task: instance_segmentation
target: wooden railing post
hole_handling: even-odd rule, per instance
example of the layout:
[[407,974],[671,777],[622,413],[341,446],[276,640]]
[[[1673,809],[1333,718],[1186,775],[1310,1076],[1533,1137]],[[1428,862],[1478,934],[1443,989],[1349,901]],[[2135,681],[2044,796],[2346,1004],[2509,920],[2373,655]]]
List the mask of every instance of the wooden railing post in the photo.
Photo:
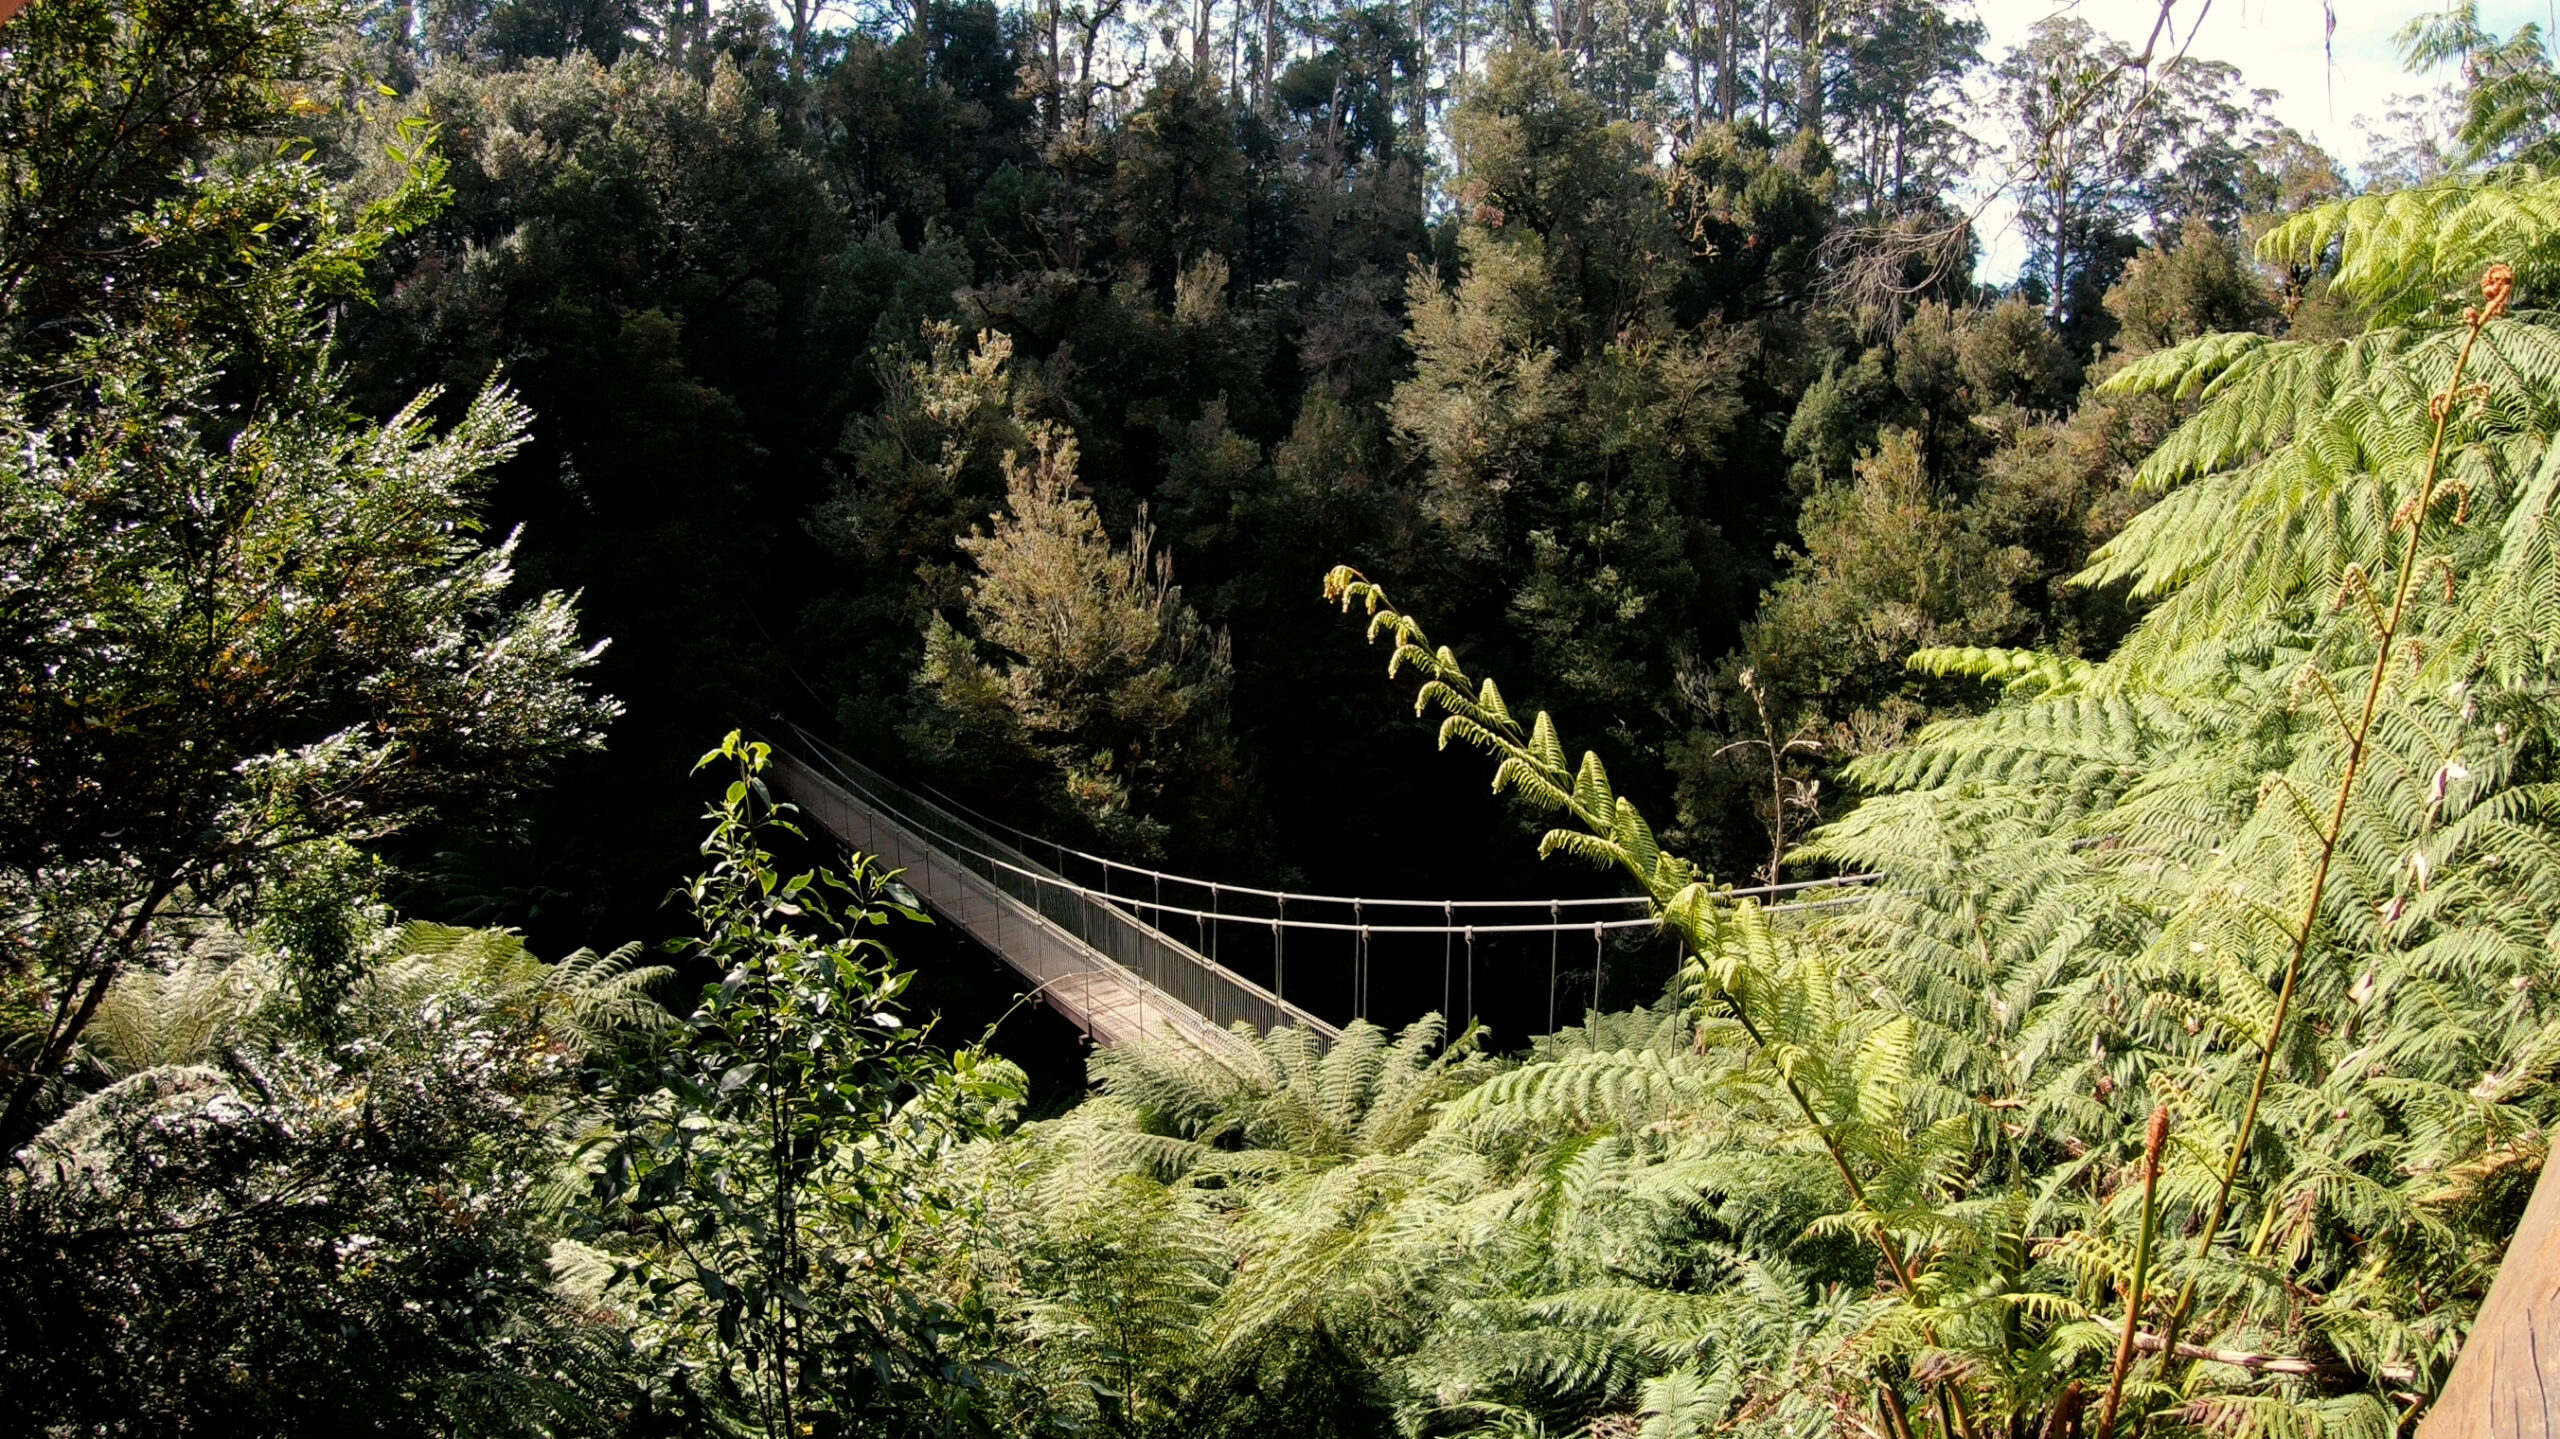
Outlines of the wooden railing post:
[[2560,1439],[2560,1181],[2547,1157],[2537,1184],[2449,1381],[2420,1424],[2419,1439]]

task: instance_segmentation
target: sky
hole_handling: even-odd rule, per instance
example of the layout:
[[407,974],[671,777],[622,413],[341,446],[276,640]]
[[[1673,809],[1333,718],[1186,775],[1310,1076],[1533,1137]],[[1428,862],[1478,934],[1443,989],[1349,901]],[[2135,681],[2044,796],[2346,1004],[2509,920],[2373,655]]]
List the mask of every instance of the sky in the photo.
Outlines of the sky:
[[[2391,38],[2411,16],[2434,7],[2425,0],[2330,0],[2336,27],[2331,35],[2321,0],[2213,0],[2197,22],[2200,0],[2178,0],[2172,12],[2175,37],[2195,57],[2228,62],[2239,69],[2249,87],[2278,91],[2273,117],[2314,140],[2353,170],[2363,162],[2367,147],[2354,122],[2361,116],[2378,122],[2394,96],[2428,89],[2434,82],[2404,72]],[[2074,15],[2139,52],[2159,15],[2159,0],[1975,0],[1976,11],[1990,32],[1983,53],[1994,62],[2041,20],[2059,14]],[[1985,208],[1980,225],[1984,248],[1980,278],[2004,281],[2015,276],[2024,252],[2005,204]],[[2560,14],[2560,0],[2480,0],[2483,24],[2501,35],[2530,20],[2551,30]],[[2162,54],[2175,53],[2164,36]]]

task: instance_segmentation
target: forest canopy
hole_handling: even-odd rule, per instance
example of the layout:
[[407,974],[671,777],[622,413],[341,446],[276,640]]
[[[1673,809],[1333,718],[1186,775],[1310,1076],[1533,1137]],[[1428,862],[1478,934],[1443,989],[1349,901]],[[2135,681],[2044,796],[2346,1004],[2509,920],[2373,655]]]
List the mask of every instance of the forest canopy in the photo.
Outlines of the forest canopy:
[[[2277,123],[2240,71],[2058,15],[2007,47],[1949,0],[1563,0],[1540,6],[944,1],[849,14],[805,0],[35,0],[0,17],[0,1259],[0,1432],[523,1435],[2294,1436],[2476,1432],[2498,1280],[2560,1115],[2560,831],[2554,809],[2560,73],[2542,27],[2496,33],[2469,2],[2412,15],[2401,45],[2434,106],[2356,169]],[[1531,1032],[1448,970],[1324,1022],[1087,1047],[876,855],[851,853],[791,804],[778,735],[815,736],[996,829],[1238,890],[1630,904]],[[2026,253],[2014,279],[1985,272],[1984,176],[2000,176]]]

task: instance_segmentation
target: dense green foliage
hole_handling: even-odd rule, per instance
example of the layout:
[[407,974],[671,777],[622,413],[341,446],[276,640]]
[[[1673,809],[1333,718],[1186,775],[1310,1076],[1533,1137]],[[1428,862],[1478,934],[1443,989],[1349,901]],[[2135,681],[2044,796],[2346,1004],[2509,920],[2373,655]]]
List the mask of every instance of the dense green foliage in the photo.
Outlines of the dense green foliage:
[[[1460,782],[1379,762],[1397,717],[1302,607],[1307,577],[1344,558],[1395,576],[1488,659],[1558,686],[1550,701],[1628,774],[1682,793],[1678,830],[1709,864],[1737,874],[1764,864],[1756,789],[1727,747],[1761,730],[1736,672],[1753,666],[1779,729],[1820,734],[1819,778],[1962,692],[1912,683],[1900,656],[1936,641],[2104,647],[2123,624],[2113,605],[2055,591],[2120,516],[2112,473],[2158,425],[2068,418],[2095,350],[2123,334],[2142,349],[2229,321],[2272,326],[2277,305],[2254,270],[2219,309],[2122,318],[2101,299],[2190,231],[2225,256],[2255,215],[2336,189],[2336,172],[2298,137],[2259,126],[2229,70],[2165,63],[2147,90],[2103,39],[2067,25],[2041,32],[2030,62],[2091,93],[2057,117],[2013,85],[2010,143],[2074,198],[2009,309],[1971,285],[1972,232],[1951,197],[1980,150],[1958,121],[1960,86],[1985,68],[1980,27],[1924,0],[1848,9],[1785,0],[1676,7],[1161,7],[939,4],[833,34],[744,5],[712,12],[512,5],[370,12],[336,49],[335,93],[299,123],[332,173],[380,193],[382,145],[405,120],[438,125],[452,203],[374,262],[380,304],[344,319],[352,382],[379,409],[434,383],[463,396],[498,374],[541,418],[490,494],[531,583],[574,591],[608,649],[595,674],[628,707],[611,748],[496,832],[454,825],[409,841],[407,901],[448,916],[526,923],[544,943],[577,944],[643,925],[691,825],[671,783],[708,734],[779,709],[1019,821],[1236,877],[1341,883],[1417,809],[1468,815],[1451,847],[1416,859],[1415,889],[1485,888],[1528,873],[1508,815]],[[953,751],[952,659],[935,621],[974,637],[965,536],[1007,506],[1006,456],[1030,466],[1036,433],[1073,437],[1081,495],[1115,539],[1147,522],[1210,646],[1227,645],[1224,719],[1177,741],[1213,778],[1195,788],[1122,771],[1136,729]],[[1877,634],[1864,677],[1825,675],[1825,614],[1879,609],[1856,575],[1798,583],[1831,596],[1770,620],[1759,601],[1856,508],[1983,587],[1984,619]],[[1861,454],[1910,428],[1929,504],[1848,505]]]
[[820,868],[786,876],[765,843],[795,833],[764,789],[765,748],[734,736],[703,762],[736,766],[703,847],[711,867],[685,888],[703,935],[675,947],[718,977],[657,1062],[636,1064],[613,1082],[573,1166],[591,1182],[585,1235],[552,1250],[567,1287],[606,1307],[657,1371],[647,1387],[715,1427],[778,1435],[905,1427],[947,1409],[943,1427],[968,1428],[974,1372],[946,1368],[945,1339],[967,1325],[923,1274],[967,1196],[932,1173],[944,1147],[1006,1118],[1021,1089],[1010,1064],[930,1049],[895,1007],[908,979],[870,929],[914,908],[864,860],[847,875]]
[[[944,3],[837,30],[815,5],[33,0],[0,52],[0,1268],[0,1433],[715,1435],[2395,1435],[2441,1393],[2560,1120],[2554,733],[2560,184],[2546,175],[2560,86],[2539,30],[2497,38],[2464,6],[2411,25],[2413,64],[2461,63],[2462,121],[2409,184],[2355,187],[2217,67],[2141,55],[2066,20],[1988,65],[1979,27],[1931,0],[1192,8]],[[1205,873],[1428,892],[1614,887],[1644,897],[1677,964],[1656,1000],[1527,1040],[1436,1014],[1098,1051],[1028,1118],[1029,1074],[916,1012],[971,983],[900,962],[934,941],[900,877],[798,828],[737,716],[777,708],[989,810],[1087,845]],[[1956,187],[1996,139],[2016,171],[2030,262],[2013,287],[1977,286]],[[1440,727],[1496,770],[1409,754],[1413,722],[1310,592],[1325,570]],[[1765,909],[1717,879],[1875,875],[1819,909]],[[663,966],[571,943],[678,927]],[[2005,134],[1958,123],[1969,79]]]
[[[366,865],[355,849],[426,818],[497,810],[550,761],[594,746],[614,706],[585,692],[578,675],[594,658],[563,595],[514,596],[513,542],[486,542],[475,509],[490,472],[517,447],[527,417],[503,388],[488,386],[441,434],[425,417],[432,393],[375,420],[351,410],[319,307],[359,288],[364,264],[434,207],[442,166],[411,154],[384,198],[358,207],[298,155],[161,177],[156,195],[123,169],[59,167],[34,154],[8,199],[11,341],[0,352],[0,547],[0,755],[0,893],[8,906],[0,984],[0,1144],[22,1144],[51,1107],[87,1024],[120,974],[155,954],[171,921],[192,913],[326,911]],[[186,103],[203,90],[205,130],[252,134],[283,110],[271,54],[240,36],[205,38],[196,10],[123,14],[68,7],[7,35],[9,95],[29,131],[106,162],[158,143],[132,122],[98,136],[97,95],[67,80],[91,72],[97,46],[154,68],[134,103]],[[347,939],[309,925],[289,945],[315,1006],[345,982]],[[310,9],[247,17],[255,35],[301,33],[331,17]]]
[[[1661,1009],[1555,1036],[1500,1072],[1435,1071],[1453,1092],[1424,1126],[1397,1118],[1436,1035],[1356,1028],[1319,1060],[1305,1037],[1273,1035],[1240,1057],[1168,1046],[1111,1057],[1100,1102],[1020,1137],[1042,1244],[1075,1246],[1089,1204],[1223,1218],[1203,1269],[1196,1218],[1118,1238],[1107,1274],[1149,1326],[1085,1359],[1097,1384],[1140,1343],[1151,1381],[1207,1413],[1262,1391],[1270,1355],[1316,1356],[1407,1430],[1733,1432],[2027,1433],[2143,1426],[2245,1434],[2393,1433],[2442,1381],[2547,1149],[2551,890],[2548,506],[2560,329],[2510,303],[2553,241],[2481,222],[2532,213],[2545,181],[2510,177],[2318,208],[2268,234],[2277,258],[2334,250],[2342,293],[2378,318],[2346,340],[2208,334],[2119,371],[2111,388],[2194,398],[2136,481],[2173,488],[2097,553],[2083,583],[2126,580],[2151,604],[2107,660],[1981,647],[1922,652],[1919,665],[2002,683],[2002,703],[1860,762],[1852,776],[1879,793],[1798,851],[1883,875],[1847,918],[1798,920],[1724,897],[1660,841],[1594,753],[1572,761],[1546,711],[1527,722],[1353,570],[1327,581],[1417,671],[1441,735],[1496,755],[1495,787],[1560,820],[1540,848],[1604,864],[1642,886],[1689,958]],[[1100,1308],[1089,1276],[1031,1270],[1025,1325]]]

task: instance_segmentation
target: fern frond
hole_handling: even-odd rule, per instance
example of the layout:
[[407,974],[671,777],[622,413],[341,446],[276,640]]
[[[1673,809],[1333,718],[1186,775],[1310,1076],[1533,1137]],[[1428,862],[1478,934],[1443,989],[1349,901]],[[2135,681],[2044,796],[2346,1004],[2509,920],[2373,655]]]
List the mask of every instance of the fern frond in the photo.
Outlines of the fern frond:
[[2375,312],[2378,323],[2391,324],[2446,303],[2446,297],[2465,291],[2490,263],[2514,264],[2531,287],[2548,278],[2553,237],[2560,234],[2560,180],[2520,167],[2480,175],[2456,176],[2427,185],[2351,197],[2317,205],[2272,228],[2258,243],[2261,256],[2284,264],[2315,265],[2336,251],[2335,290]]

